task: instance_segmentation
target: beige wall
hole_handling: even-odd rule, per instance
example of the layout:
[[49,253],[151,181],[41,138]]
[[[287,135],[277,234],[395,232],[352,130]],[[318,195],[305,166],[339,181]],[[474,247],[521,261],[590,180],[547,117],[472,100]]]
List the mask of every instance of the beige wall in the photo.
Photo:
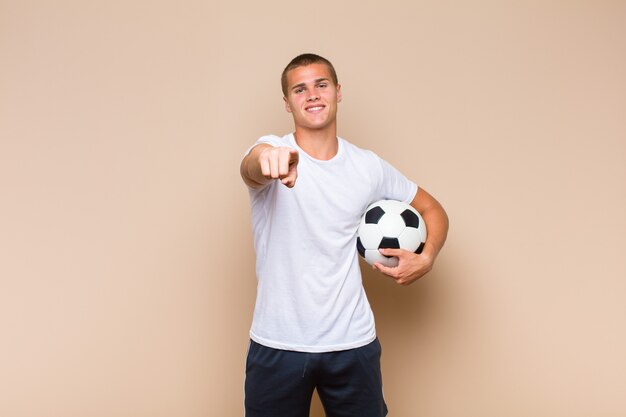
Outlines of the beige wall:
[[[341,2],[125,2],[0,2],[0,415],[10,417],[186,417],[242,415],[244,358],[255,292],[254,264],[247,193],[238,176],[239,157],[260,134],[289,132],[291,120],[283,110],[278,80],[281,69],[298,52],[315,51],[335,61],[345,98],[340,107],[340,135],[383,156],[440,199],[451,217],[451,234],[433,273],[406,289],[367,269],[363,276],[382,340],[385,393],[393,417],[609,417],[626,415],[626,264],[626,3],[617,1],[469,2],[380,2],[354,0]],[[311,415],[321,417],[319,403]]]

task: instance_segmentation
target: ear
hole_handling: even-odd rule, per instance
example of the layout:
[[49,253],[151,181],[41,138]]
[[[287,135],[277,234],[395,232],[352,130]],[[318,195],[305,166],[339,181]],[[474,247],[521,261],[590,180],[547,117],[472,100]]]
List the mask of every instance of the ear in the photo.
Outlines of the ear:
[[291,113],[291,109],[287,98],[285,97],[283,97],[284,102],[286,111],[289,113]]
[[338,103],[341,102],[342,99],[341,86],[340,84],[337,84],[337,101]]

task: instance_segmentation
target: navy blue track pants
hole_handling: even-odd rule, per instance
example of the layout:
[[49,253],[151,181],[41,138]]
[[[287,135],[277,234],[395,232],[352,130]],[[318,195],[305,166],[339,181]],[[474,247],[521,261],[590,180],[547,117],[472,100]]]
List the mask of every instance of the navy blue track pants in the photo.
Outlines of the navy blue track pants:
[[251,341],[246,362],[245,397],[245,417],[308,417],[313,390],[317,389],[327,417],[383,417],[387,415],[387,408],[383,397],[380,364],[381,346],[376,338],[373,342],[363,347],[336,352],[310,353],[273,349]]

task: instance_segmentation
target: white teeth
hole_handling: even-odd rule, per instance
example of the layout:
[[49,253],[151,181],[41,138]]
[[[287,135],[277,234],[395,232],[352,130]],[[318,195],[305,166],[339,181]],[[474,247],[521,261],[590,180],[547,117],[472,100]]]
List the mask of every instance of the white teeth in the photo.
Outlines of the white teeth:
[[320,110],[324,107],[320,106],[316,106],[318,107],[313,107],[306,109],[309,111],[315,111]]

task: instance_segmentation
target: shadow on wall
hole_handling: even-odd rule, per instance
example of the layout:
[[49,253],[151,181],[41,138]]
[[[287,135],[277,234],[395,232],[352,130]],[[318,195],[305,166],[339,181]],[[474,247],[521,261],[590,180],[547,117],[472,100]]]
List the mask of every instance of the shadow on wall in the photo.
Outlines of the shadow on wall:
[[375,314],[377,333],[383,342],[392,343],[397,340],[404,340],[419,336],[421,327],[428,325],[429,320],[446,304],[446,283],[441,281],[447,279],[446,267],[440,264],[436,266],[435,270],[409,286],[397,285],[394,280],[373,269],[361,260],[361,268],[363,276],[363,283],[371,306]]

